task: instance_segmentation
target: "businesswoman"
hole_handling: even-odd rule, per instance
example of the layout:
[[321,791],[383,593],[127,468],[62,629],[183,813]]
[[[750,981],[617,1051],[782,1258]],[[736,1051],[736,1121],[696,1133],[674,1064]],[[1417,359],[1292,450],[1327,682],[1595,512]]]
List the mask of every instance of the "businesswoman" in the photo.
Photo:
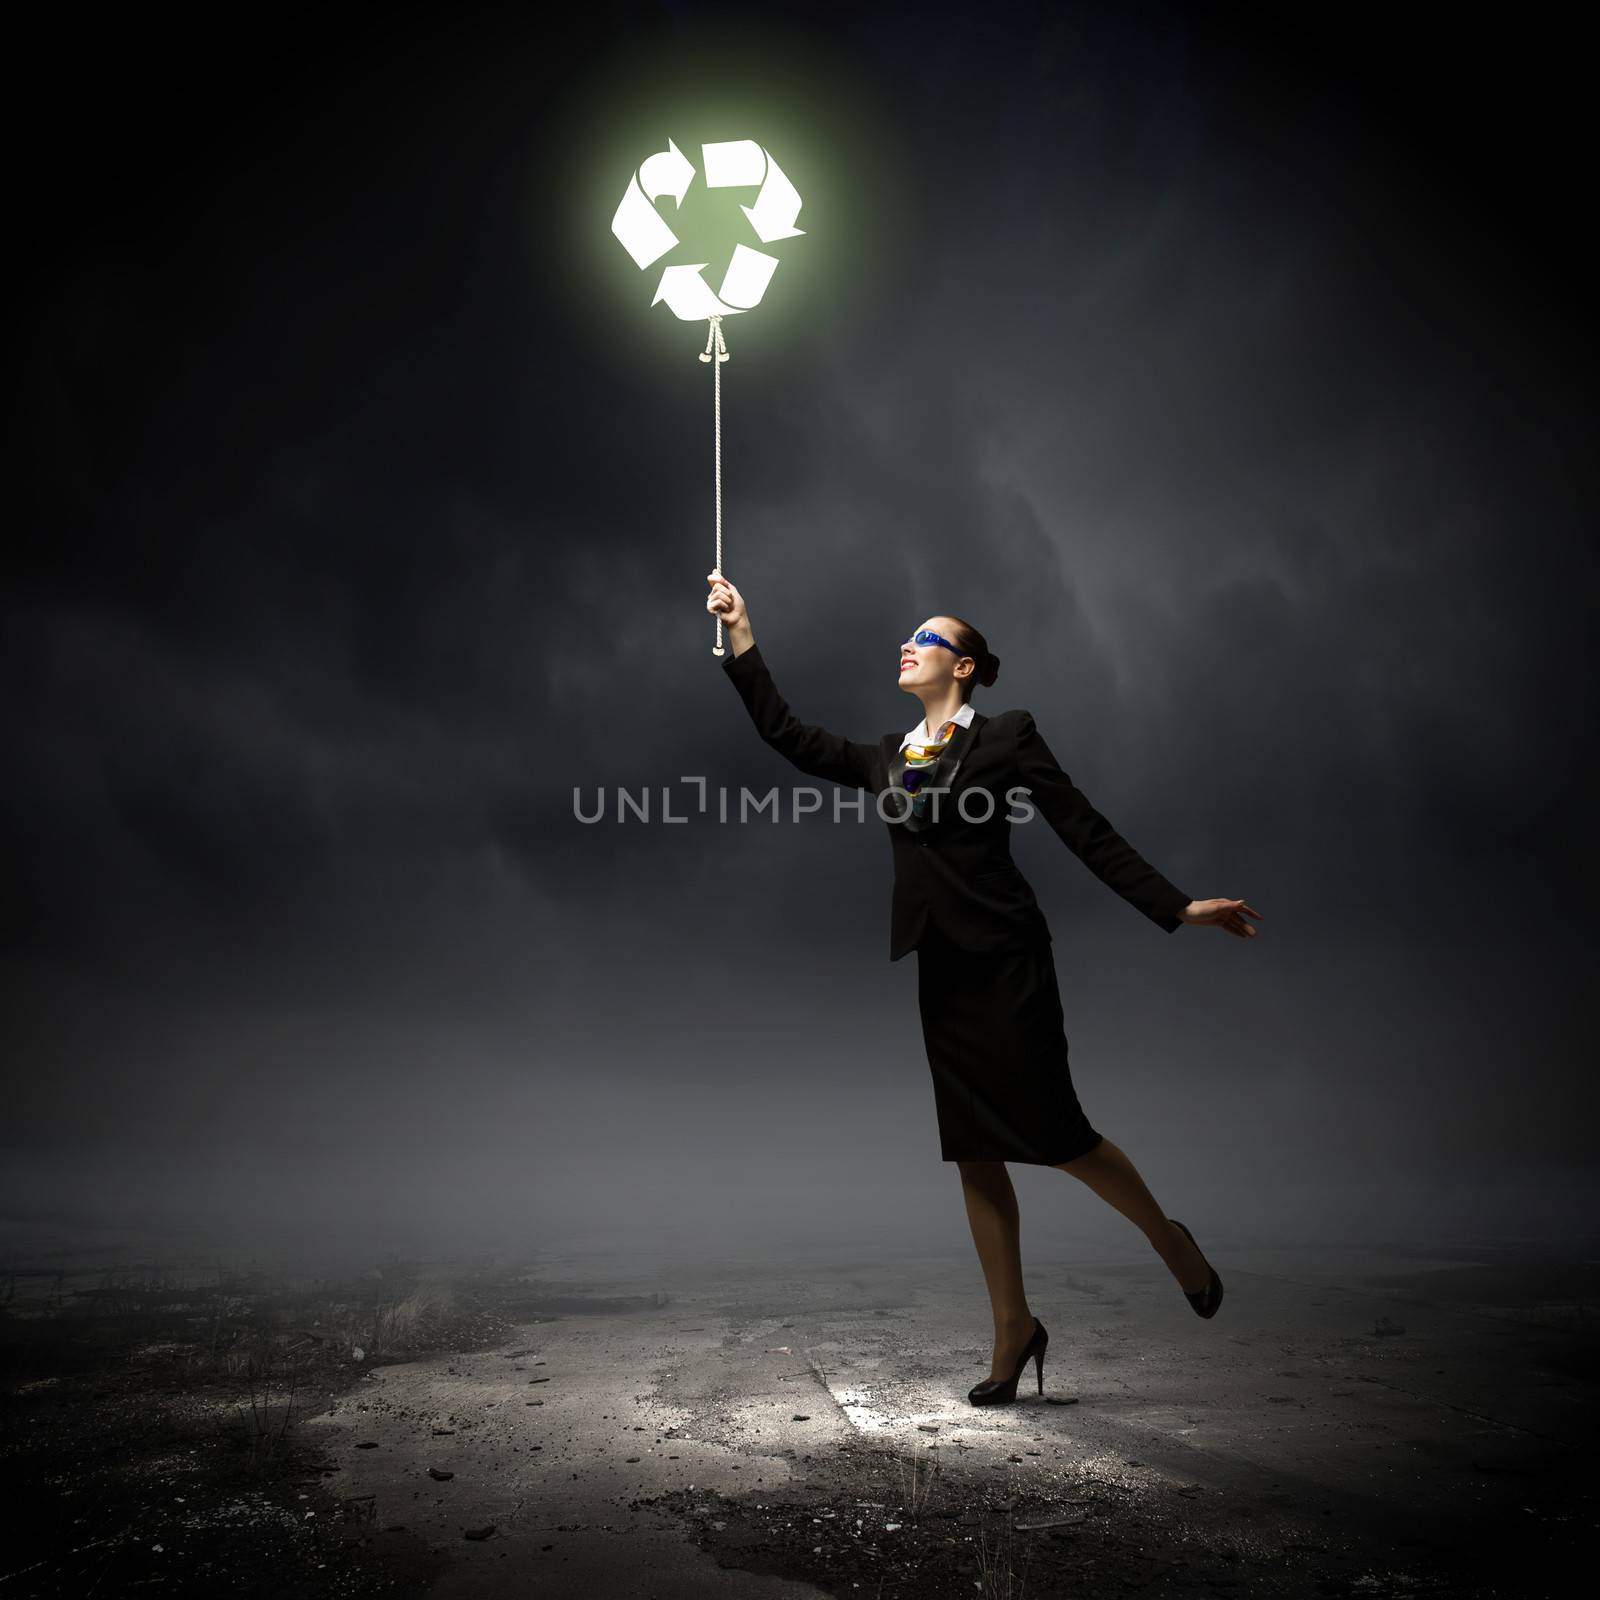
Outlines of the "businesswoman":
[[921,701],[924,719],[907,734],[888,733],[872,744],[850,740],[793,717],[756,645],[743,597],[725,575],[708,573],[707,610],[723,619],[732,649],[722,662],[763,740],[806,774],[869,791],[887,825],[895,864],[889,958],[917,951],[920,1016],[933,1084],[942,1158],[958,1166],[969,1221],[992,1304],[994,1331],[990,1376],[968,1392],[973,1405],[1012,1402],[1027,1362],[1034,1361],[1040,1394],[1047,1331],[1029,1309],[1022,1278],[1018,1205],[1005,1162],[1049,1165],[1077,1177],[1142,1231],[1201,1317],[1215,1315],[1224,1286],[1183,1224],[1165,1216],[1126,1154],[1092,1126],[1075,1095],[1048,927],[1025,877],[1010,859],[1011,808],[1033,806],[1092,871],[1166,932],[1187,924],[1216,926],[1240,937],[1254,937],[1260,914],[1240,899],[1191,900],[1133,850],[1062,771],[1027,710],[986,716],[970,703],[973,689],[994,683],[1000,665],[981,635],[959,617],[931,616],[898,646],[898,686]]

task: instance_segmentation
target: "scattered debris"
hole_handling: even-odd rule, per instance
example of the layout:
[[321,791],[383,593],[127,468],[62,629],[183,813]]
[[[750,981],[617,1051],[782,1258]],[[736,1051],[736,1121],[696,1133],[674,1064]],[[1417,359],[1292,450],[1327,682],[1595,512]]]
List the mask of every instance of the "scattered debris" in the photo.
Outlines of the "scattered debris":
[[1074,1515],[1063,1515],[1030,1522],[1019,1522],[1014,1524],[1018,1531],[1038,1531],[1077,1524],[1087,1519],[1088,1511],[1081,1511]]

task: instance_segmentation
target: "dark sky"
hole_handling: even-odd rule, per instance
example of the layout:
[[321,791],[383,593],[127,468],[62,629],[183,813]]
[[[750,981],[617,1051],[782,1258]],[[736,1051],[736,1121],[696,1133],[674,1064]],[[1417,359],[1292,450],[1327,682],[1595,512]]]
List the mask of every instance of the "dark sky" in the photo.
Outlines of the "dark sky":
[[[1594,720],[1591,160],[1581,55],[1530,12],[1470,34],[1458,9],[1067,6],[738,8],[594,3],[551,34],[531,8],[400,10],[373,21],[278,9],[257,30],[212,38],[148,13],[34,24],[14,47],[14,354],[8,478],[19,495],[5,605],[8,1052],[0,1208],[13,1225],[165,1216],[239,1227],[455,1229],[465,1238],[643,1227],[801,1239],[836,1227],[947,1240],[964,1227],[954,1169],[940,1164],[911,959],[887,961],[890,860],[881,823],[578,823],[572,795],[702,776],[716,790],[806,783],[758,740],[711,650],[711,404],[702,325],[676,322],[607,229],[632,165],[673,139],[765,139],[805,200],[766,303],[729,323],[724,402],[725,556],[776,680],[800,716],[861,739],[914,725],[922,708],[893,683],[898,640],[937,611],[974,620],[1003,661],[978,709],[1030,708],[1064,767],[1141,851],[1193,897],[1244,896],[1264,914],[1258,940],[1156,928],[1085,871],[1040,820],[1013,845],[1052,926],[1080,1099],[1168,1203],[1248,1229],[1377,1218],[1521,1220],[1581,1204],[1595,1105],[1582,1003],[1596,941],[1588,740]],[[1051,1172],[1015,1172],[1041,1215],[1128,1245],[1128,1226]]]

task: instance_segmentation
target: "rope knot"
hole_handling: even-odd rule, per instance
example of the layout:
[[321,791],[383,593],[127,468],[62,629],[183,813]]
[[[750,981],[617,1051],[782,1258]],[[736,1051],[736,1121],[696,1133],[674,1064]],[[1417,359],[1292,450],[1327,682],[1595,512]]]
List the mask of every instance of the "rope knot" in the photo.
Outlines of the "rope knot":
[[722,332],[720,315],[708,318],[709,326],[707,346],[705,351],[699,355],[698,360],[708,363],[712,360],[713,345],[715,346],[716,358],[719,362],[727,361],[728,355]]

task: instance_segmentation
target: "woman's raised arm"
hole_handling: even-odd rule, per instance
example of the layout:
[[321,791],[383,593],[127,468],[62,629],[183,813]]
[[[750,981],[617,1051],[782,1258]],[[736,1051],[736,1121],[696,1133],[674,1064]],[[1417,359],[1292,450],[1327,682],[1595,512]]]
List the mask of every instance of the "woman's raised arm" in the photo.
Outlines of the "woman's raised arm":
[[802,772],[825,780],[865,789],[873,788],[875,746],[852,741],[817,725],[805,724],[795,716],[778,690],[755,642],[742,596],[724,576],[708,573],[711,590],[707,600],[707,611],[722,615],[732,648],[721,664],[743,700],[761,739]]

